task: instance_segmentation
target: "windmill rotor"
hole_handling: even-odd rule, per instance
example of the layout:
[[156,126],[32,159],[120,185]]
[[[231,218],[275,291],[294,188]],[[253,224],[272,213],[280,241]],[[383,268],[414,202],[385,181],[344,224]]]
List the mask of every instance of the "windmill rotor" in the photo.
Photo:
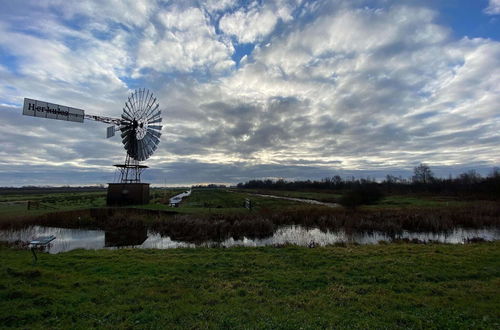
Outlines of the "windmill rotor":
[[143,161],[150,157],[156,149],[160,140],[162,125],[161,111],[157,100],[149,90],[140,89],[134,91],[128,98],[126,102],[121,116],[122,120],[119,128],[121,132],[122,143],[127,152],[128,156],[137,161]]

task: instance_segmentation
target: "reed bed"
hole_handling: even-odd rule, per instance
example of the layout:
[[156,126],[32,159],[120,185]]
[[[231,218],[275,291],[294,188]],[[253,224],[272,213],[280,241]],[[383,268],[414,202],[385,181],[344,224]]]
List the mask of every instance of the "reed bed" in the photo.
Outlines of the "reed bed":
[[83,228],[109,230],[146,228],[176,240],[199,242],[210,240],[219,241],[232,237],[236,239],[244,237],[253,238],[270,237],[278,227],[288,225],[300,225],[306,227],[332,231],[341,230],[348,232],[383,232],[389,234],[397,234],[403,231],[440,233],[460,228],[500,228],[500,203],[480,202],[466,206],[443,208],[425,208],[345,210],[347,209],[302,208],[276,212],[267,211],[244,214],[208,214],[174,215],[135,209],[95,209],[59,212],[35,217],[14,217],[0,219],[0,229],[15,229],[35,225],[69,228]]

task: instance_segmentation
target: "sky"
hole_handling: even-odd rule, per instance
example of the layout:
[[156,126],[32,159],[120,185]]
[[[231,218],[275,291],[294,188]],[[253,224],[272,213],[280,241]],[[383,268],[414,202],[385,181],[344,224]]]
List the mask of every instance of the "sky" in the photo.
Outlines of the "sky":
[[259,178],[283,178],[287,180],[318,179],[339,175],[381,179],[387,174],[410,177],[415,166],[426,162],[437,176],[455,175],[473,169],[485,176],[500,163],[500,0],[283,0],[131,1],[0,0],[0,186],[47,185],[87,185],[115,182],[118,176],[112,164],[123,163],[125,155],[120,136],[106,139],[106,124],[89,121],[77,123],[22,116],[22,104],[25,97],[83,109],[87,113],[119,118],[128,95],[137,88],[148,88],[158,97],[163,118],[162,138],[157,152],[143,163],[150,167],[143,175],[143,181],[159,185],[182,185],[210,183],[233,184]]

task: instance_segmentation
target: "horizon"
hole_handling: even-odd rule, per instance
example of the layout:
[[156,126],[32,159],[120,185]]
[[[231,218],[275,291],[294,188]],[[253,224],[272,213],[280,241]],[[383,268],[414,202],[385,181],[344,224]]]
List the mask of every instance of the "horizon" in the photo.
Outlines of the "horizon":
[[117,182],[113,164],[124,162],[125,152],[119,135],[106,140],[106,124],[89,121],[77,123],[22,116],[23,98],[32,98],[85,110],[86,114],[119,117],[127,97],[135,88],[148,88],[158,97],[163,118],[162,136],[157,152],[143,163],[149,167],[143,174],[143,181],[156,186],[182,187],[211,183],[233,185],[254,179],[317,180],[333,176],[382,179],[387,175],[410,177],[415,167],[422,163],[428,164],[436,176],[445,178],[473,170],[485,177],[500,163],[500,1],[409,1],[402,3],[396,0],[324,1],[293,0],[273,1],[174,1],[167,4],[154,1],[105,2],[91,1],[71,4],[55,0],[43,2],[25,0],[6,3],[0,17],[0,118],[3,124],[0,129],[0,186],[95,185]]
[[[252,178],[248,180],[239,182],[199,182],[184,184],[150,183],[151,188],[163,188],[167,189],[172,188],[190,188],[198,186],[202,187],[210,185],[223,185],[227,187],[235,187],[241,183],[246,183],[253,180],[271,180],[275,182],[279,180],[283,180],[286,182],[299,182],[307,181],[320,182],[324,180],[334,178],[335,174],[327,177],[317,178],[290,179],[279,177],[270,177]],[[110,182],[109,183],[69,184],[63,185],[55,183],[52,184],[36,185],[0,186],[0,188],[63,188],[67,187],[72,188],[90,188],[92,187],[105,189]],[[446,175],[437,175],[431,167],[430,169],[434,178],[439,179],[457,179],[462,174],[470,174],[471,171],[482,178],[486,178],[490,177],[499,171],[500,168],[495,166],[489,172],[483,171],[483,174],[475,169],[468,169],[462,172],[458,172],[454,174],[449,173]],[[384,176],[378,177],[346,175],[340,176],[344,181],[365,179],[380,183],[386,181],[388,175],[393,175],[388,173]],[[414,174],[414,169],[407,176],[399,175],[393,177],[411,182]],[[423,166],[427,164],[419,164]]]

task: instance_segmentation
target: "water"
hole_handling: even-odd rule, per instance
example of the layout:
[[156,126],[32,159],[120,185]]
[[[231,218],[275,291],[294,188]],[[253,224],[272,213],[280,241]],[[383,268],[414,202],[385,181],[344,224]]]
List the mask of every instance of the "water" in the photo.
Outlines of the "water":
[[126,247],[164,249],[190,247],[232,247],[236,246],[251,247],[272,246],[288,244],[303,246],[324,246],[339,243],[375,244],[381,241],[391,242],[396,239],[416,239],[422,242],[428,242],[432,241],[451,244],[462,244],[473,238],[480,238],[487,241],[500,240],[500,229],[465,229],[459,228],[447,233],[426,233],[406,232],[393,236],[381,232],[365,233],[348,233],[344,231],[330,231],[324,232],[318,229],[298,226],[285,226],[277,229],[271,237],[260,239],[253,239],[247,238],[239,239],[229,238],[221,242],[209,241],[196,244],[188,242],[176,241],[143,228],[137,228],[133,230],[119,231],[110,231],[61,228],[34,226],[22,230],[0,231],[0,241],[13,242],[19,240],[27,242],[38,236],[56,235],[56,239],[51,243],[47,250],[50,253],[60,253],[80,248],[85,249],[113,249]]
[[170,205],[172,206],[180,204],[180,203],[184,197],[187,197],[191,195],[191,190],[189,190],[174,196],[169,200]]
[[301,202],[310,204],[321,205],[331,207],[338,207],[339,205],[340,204],[334,203],[320,202],[320,201],[309,199],[297,198],[280,196],[264,194],[252,194],[257,196],[271,198],[288,200],[293,201]]

